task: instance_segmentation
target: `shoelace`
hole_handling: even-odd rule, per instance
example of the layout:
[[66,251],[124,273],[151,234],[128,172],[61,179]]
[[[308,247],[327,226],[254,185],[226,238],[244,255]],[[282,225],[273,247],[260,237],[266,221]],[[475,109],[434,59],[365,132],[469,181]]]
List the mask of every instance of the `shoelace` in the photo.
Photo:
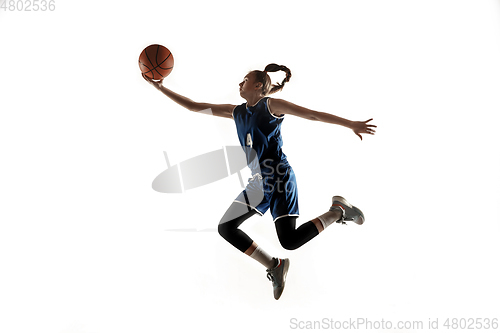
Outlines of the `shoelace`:
[[258,173],[252,176],[252,177],[248,179],[248,182],[253,181],[257,176],[261,181],[263,178],[260,173]]
[[270,281],[274,282],[274,277],[270,272],[269,274],[268,272],[267,277]]
[[335,221],[336,223],[340,223],[345,225],[347,224],[344,220],[345,215],[345,211],[343,207],[342,208],[342,215],[339,220]]

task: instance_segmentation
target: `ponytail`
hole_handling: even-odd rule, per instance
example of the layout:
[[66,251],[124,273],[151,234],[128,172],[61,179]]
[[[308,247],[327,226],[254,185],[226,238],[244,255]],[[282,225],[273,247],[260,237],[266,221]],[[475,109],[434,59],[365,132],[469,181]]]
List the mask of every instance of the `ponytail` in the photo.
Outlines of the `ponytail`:
[[[274,64],[270,64],[265,67],[264,71],[255,70],[251,72],[255,74],[256,81],[262,83],[262,93],[264,96],[275,93],[282,90],[286,82],[289,82],[292,74],[290,70],[285,66]],[[286,75],[285,79],[281,83],[271,84],[271,80],[267,72],[277,72],[279,71],[284,71]]]
[[[281,84],[277,83],[277,84],[271,86],[271,88],[267,94],[272,94],[274,93],[282,90],[286,82],[289,82],[291,77],[291,71],[285,66],[274,64],[270,64],[265,67],[264,73],[271,72],[284,71],[286,75],[285,79],[283,80]],[[269,79],[269,84],[270,82],[270,77]]]

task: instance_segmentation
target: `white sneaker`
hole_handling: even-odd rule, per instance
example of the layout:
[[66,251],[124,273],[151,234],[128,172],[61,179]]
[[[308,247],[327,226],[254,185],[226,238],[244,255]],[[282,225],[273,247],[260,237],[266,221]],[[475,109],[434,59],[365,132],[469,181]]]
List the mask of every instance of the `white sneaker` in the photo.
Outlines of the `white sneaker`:
[[338,222],[346,223],[343,221],[351,221],[359,225],[361,225],[364,223],[365,219],[364,215],[360,209],[352,205],[344,198],[340,196],[334,196],[332,199],[332,205],[330,211],[342,209],[343,213],[343,217]]
[[271,269],[267,269],[268,274],[266,275],[271,282],[272,280],[274,297],[277,301],[279,299],[284,289],[287,273],[289,267],[290,261],[289,259],[280,259],[276,258],[279,262],[277,266]]

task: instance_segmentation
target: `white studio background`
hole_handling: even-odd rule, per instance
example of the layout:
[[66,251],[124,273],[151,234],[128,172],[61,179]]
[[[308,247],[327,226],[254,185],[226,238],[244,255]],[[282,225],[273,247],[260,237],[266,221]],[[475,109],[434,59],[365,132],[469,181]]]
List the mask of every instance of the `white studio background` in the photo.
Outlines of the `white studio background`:
[[[0,10],[1,207],[0,212],[0,332],[19,333],[197,332],[212,329],[222,332],[294,332],[293,322],[365,318],[372,321],[423,321],[426,326],[429,319],[499,317],[498,241],[500,218],[499,93],[500,83],[500,2],[492,0],[362,1],[88,1],[82,2],[55,0],[55,11]],[[284,150],[297,175],[302,223],[326,212],[332,195],[342,195],[365,211],[366,225],[333,226],[299,250],[290,252],[280,248],[270,214],[247,221],[242,227],[270,254],[292,259],[286,288],[280,301],[275,301],[264,268],[229,245],[214,231],[198,232],[215,226],[241,188],[236,176],[181,194],[157,193],[151,187],[152,180],[166,168],[165,151],[172,165],[225,145],[238,144],[233,121],[187,112],[142,80],[136,60],[144,47],[155,42],[167,46],[175,56],[175,68],[164,84],[176,92],[201,102],[241,104],[237,85],[249,70],[260,69],[272,61],[290,67],[294,77],[276,97],[353,120],[373,119],[378,134],[359,140],[349,129],[287,116],[283,126]],[[166,229],[192,229],[191,233]]]

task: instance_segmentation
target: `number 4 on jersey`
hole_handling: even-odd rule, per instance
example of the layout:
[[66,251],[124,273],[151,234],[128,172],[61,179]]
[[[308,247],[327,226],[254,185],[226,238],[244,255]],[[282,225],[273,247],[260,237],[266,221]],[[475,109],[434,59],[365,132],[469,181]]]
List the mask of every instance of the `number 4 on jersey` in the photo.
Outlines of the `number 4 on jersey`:
[[246,146],[252,148],[253,144],[252,138],[250,133],[247,133],[246,140]]

